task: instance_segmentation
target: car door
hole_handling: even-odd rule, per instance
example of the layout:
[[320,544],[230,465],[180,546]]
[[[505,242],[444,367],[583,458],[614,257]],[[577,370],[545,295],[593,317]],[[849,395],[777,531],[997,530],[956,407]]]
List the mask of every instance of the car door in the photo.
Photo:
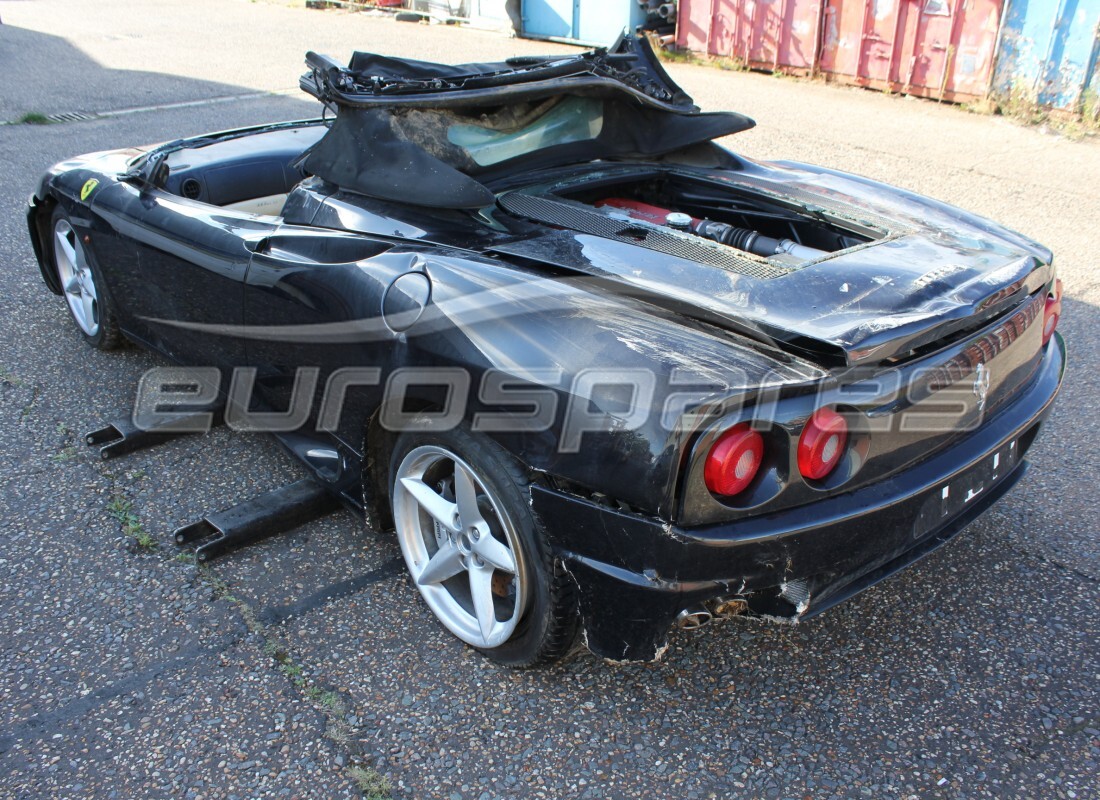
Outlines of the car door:
[[[381,375],[393,363],[395,334],[382,318],[383,296],[397,277],[415,269],[421,256],[406,250],[394,250],[391,242],[365,235],[289,225],[285,225],[254,248],[246,282],[244,317],[247,334],[247,362],[254,368],[252,405],[289,413],[296,383],[299,393],[310,394],[310,418],[316,420],[324,391],[334,371],[349,368],[378,369]],[[382,388],[353,381],[345,398],[352,415],[341,417],[336,433],[353,451],[361,448],[362,420],[355,416],[354,409],[373,408]]]
[[108,280],[119,307],[126,310],[125,328],[179,363],[226,368],[244,363],[244,341],[237,330],[243,321],[244,284],[253,248],[278,229],[282,218],[235,211],[179,197],[161,190],[120,184],[120,189],[97,201],[96,210],[135,254],[127,268],[114,271]]

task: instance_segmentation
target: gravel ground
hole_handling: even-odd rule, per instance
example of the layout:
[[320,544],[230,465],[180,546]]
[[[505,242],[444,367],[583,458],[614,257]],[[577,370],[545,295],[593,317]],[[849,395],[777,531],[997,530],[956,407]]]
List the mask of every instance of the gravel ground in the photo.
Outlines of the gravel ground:
[[[1100,289],[1091,258],[1100,244],[1100,145],[920,101],[760,75],[673,64],[668,68],[704,108],[737,108],[761,123],[730,144],[751,157],[807,160],[897,183],[1000,220],[1055,248],[1068,295],[1063,327],[1072,362],[1057,413],[1031,454],[1035,467],[1024,481],[952,546],[817,620],[792,628],[736,620],[677,637],[659,665],[613,667],[586,655],[540,673],[500,671],[442,632],[404,578],[396,544],[341,512],[201,569],[178,555],[169,537],[173,528],[301,475],[272,441],[221,430],[102,464],[79,435],[128,411],[137,378],[158,360],[133,348],[108,356],[80,343],[60,301],[42,287],[26,236],[22,205],[43,168],[68,155],[258,122],[312,115],[316,106],[291,95],[306,48],[345,58],[356,47],[444,60],[488,59],[564,48],[488,34],[264,2],[0,2],[0,65],[5,75],[0,121],[29,113],[94,112],[231,97],[237,99],[44,127],[0,126],[0,288],[7,299],[0,320],[0,593],[0,797],[355,797],[369,781],[384,775],[393,798],[618,797],[1100,797],[1100,542],[1093,484],[1074,469],[1096,457]],[[140,547],[124,535],[112,508],[130,508],[154,546]]]

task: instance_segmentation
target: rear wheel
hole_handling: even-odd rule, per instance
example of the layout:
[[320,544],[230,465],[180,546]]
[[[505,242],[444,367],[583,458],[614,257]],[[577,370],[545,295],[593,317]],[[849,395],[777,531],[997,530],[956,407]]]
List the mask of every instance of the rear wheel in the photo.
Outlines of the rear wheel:
[[573,583],[555,563],[529,505],[527,481],[517,464],[496,444],[460,428],[445,433],[405,434],[398,438],[391,462],[390,479],[392,509],[399,542],[413,581],[436,617],[450,632],[499,663],[515,668],[556,661],[568,652],[576,635],[576,615]]
[[52,238],[51,245],[54,263],[62,290],[72,317],[84,339],[93,346],[103,350],[115,349],[122,340],[113,305],[108,295],[100,272],[90,259],[84,245],[67,215],[60,207],[54,211],[51,221]]

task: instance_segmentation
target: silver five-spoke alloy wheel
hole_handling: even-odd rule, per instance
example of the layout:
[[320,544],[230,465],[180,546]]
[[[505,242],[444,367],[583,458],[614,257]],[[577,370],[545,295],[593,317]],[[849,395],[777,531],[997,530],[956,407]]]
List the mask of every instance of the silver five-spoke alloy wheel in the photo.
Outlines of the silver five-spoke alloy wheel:
[[89,337],[95,337],[100,327],[98,294],[93,274],[82,245],[74,229],[66,219],[57,219],[54,230],[54,250],[57,269],[64,295],[74,318],[81,330]]
[[510,639],[523,615],[529,590],[529,580],[518,533],[499,500],[467,462],[445,448],[434,445],[424,445],[411,450],[400,463],[395,476],[393,510],[400,546],[415,584],[436,616],[453,633],[468,644],[484,649],[496,648]]

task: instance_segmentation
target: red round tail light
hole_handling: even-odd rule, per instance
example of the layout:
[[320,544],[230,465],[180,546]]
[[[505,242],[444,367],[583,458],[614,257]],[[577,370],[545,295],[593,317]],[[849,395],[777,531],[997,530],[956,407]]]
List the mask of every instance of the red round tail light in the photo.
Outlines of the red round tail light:
[[799,471],[804,477],[814,480],[820,480],[832,472],[843,456],[848,436],[848,426],[843,417],[830,408],[824,407],[817,410],[807,422],[799,439],[797,454]]
[[704,480],[709,490],[717,495],[730,496],[738,494],[746,489],[758,472],[762,460],[764,445],[762,436],[750,428],[748,423],[741,423],[725,432],[712,447],[706,461],[704,471]]
[[1052,337],[1059,322],[1062,310],[1062,281],[1058,278],[1047,298],[1044,309],[1043,345],[1047,344]]

